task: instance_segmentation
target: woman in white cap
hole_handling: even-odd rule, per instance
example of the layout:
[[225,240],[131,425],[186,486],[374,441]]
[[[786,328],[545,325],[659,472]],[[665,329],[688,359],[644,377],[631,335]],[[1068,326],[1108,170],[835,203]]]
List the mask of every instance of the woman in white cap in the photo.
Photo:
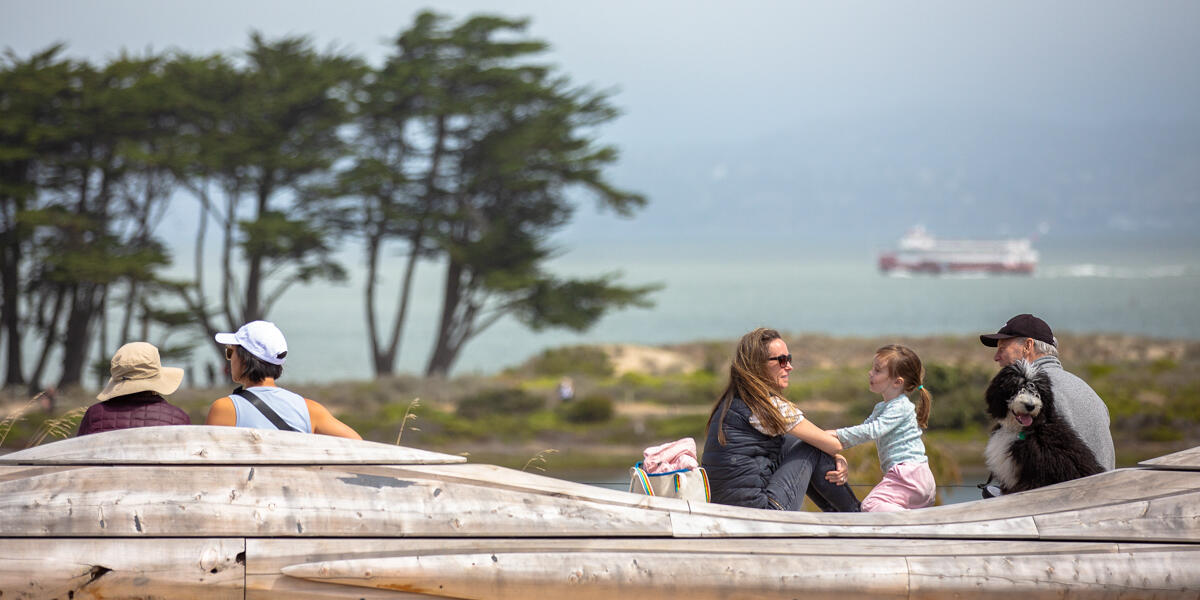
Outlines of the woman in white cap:
[[121,346],[110,361],[110,379],[96,398],[102,402],[89,407],[80,423],[77,436],[112,430],[138,427],[168,425],[188,425],[192,422],[186,412],[168,402],[164,397],[172,393],[180,386],[184,373],[182,368],[162,367],[158,348],[146,342],[133,342]]
[[282,333],[272,322],[254,321],[245,324],[234,333],[217,333],[214,340],[224,345],[232,380],[240,385],[231,395],[216,400],[210,408],[206,424],[267,429],[276,429],[329,435],[354,439],[362,439],[358,433],[335,417],[319,403],[277,386],[275,381],[281,376],[287,353],[287,343]]

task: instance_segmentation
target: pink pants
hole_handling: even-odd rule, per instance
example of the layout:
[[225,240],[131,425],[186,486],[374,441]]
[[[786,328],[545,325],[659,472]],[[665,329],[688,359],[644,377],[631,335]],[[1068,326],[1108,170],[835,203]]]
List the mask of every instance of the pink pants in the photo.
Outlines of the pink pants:
[[934,503],[936,494],[936,484],[926,461],[921,463],[902,463],[895,465],[887,471],[882,479],[861,503],[862,512],[885,512],[928,507]]

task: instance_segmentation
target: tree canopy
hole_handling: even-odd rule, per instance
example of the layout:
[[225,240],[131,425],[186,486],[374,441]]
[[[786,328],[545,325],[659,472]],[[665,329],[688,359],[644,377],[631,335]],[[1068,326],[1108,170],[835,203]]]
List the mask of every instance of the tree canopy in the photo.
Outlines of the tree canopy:
[[[396,36],[391,54],[377,69],[342,51],[317,51],[308,37],[292,36],[271,40],[252,32],[243,54],[121,56],[100,67],[64,58],[61,45],[22,59],[9,52],[0,66],[0,315],[5,385],[40,386],[52,357],[59,359],[60,385],[80,384],[90,358],[105,365],[112,349],[133,338],[157,342],[168,355],[188,352],[188,344],[163,345],[172,331],[190,331],[193,339],[210,340],[213,332],[270,315],[271,309],[295,286],[347,277],[334,253],[346,239],[361,245],[366,266],[363,296],[372,364],[378,375],[394,373],[417,268],[443,269],[441,315],[425,372],[444,376],[469,341],[503,316],[514,318],[535,330],[554,326],[585,330],[611,309],[647,305],[652,287],[622,287],[615,272],[574,280],[547,272],[551,235],[570,220],[579,201],[590,196],[598,205],[627,217],[647,202],[643,195],[619,189],[603,175],[619,156],[615,148],[596,142],[595,130],[619,115],[608,94],[573,85],[567,76],[536,60],[547,44],[525,36],[526,21],[496,16],[472,16],[457,22],[427,10]],[[168,248],[189,232],[160,230],[163,215],[187,200],[196,203],[192,274],[167,280],[160,274],[173,263]],[[405,255],[396,292],[380,289],[384,255],[391,250]],[[215,235],[220,244],[214,272],[205,244]],[[109,316],[120,318],[116,339],[110,339]],[[21,359],[36,356],[32,370]]]

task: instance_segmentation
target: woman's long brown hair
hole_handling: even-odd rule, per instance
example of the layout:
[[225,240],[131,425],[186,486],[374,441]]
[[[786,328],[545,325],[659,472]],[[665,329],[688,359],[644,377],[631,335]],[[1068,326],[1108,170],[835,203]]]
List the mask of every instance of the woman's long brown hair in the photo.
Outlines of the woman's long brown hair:
[[899,377],[904,380],[903,390],[907,396],[919,387],[920,393],[916,403],[916,415],[919,426],[923,429],[927,428],[931,409],[931,394],[923,385],[925,371],[918,355],[911,349],[903,345],[891,344],[879,348],[875,353],[887,370],[890,378]]
[[758,328],[744,335],[739,342],[731,364],[729,383],[713,407],[706,428],[710,426],[714,417],[718,420],[718,441],[723,447],[726,443],[724,420],[734,398],[740,398],[767,430],[783,434],[787,425],[784,418],[771,402],[770,397],[782,395],[782,390],[768,372],[769,344],[782,336],[775,330],[767,328]]

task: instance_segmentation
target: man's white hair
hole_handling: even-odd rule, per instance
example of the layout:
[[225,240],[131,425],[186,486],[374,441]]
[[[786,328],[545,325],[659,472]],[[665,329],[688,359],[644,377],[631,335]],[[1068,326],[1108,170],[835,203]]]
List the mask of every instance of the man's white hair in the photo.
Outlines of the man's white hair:
[[[1058,350],[1056,345],[1049,344],[1040,340],[1033,339],[1035,351],[1041,354],[1057,357],[1058,355]],[[1057,344],[1057,340],[1056,337],[1051,339]]]

